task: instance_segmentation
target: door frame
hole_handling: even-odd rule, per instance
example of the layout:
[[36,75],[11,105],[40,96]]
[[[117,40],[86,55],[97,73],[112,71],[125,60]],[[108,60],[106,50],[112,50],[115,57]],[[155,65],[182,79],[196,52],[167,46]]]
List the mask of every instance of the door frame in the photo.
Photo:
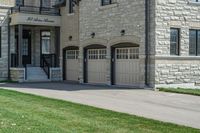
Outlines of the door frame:
[[[27,38],[28,40],[28,55],[27,59],[28,57],[28,62],[26,62],[26,61],[23,57],[26,55],[22,55],[22,63],[23,65],[32,64],[32,33],[30,29],[23,29],[23,39]],[[23,50],[23,47],[22,48]]]

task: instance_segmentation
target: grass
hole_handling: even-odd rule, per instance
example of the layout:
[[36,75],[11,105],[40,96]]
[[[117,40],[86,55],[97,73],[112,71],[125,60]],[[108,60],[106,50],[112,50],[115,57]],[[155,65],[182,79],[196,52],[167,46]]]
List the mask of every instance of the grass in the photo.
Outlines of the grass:
[[135,116],[96,108],[92,107],[59,100],[51,99],[17,92],[0,89],[0,133],[200,133],[200,130],[168,123],[153,120]]
[[191,89],[177,88],[178,89],[172,88],[158,88],[159,91],[167,92],[178,93],[183,94],[187,94],[191,95],[200,96],[200,89]]

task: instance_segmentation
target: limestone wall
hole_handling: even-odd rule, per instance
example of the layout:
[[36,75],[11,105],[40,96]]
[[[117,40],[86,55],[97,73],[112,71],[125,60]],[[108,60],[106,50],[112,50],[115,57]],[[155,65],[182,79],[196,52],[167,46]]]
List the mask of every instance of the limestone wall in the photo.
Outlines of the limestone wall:
[[[110,51],[110,47],[116,44],[127,42],[137,44],[140,46],[140,75],[138,75],[140,78],[140,84],[144,84],[145,62],[144,64],[145,54],[145,1],[143,0],[134,1],[130,0],[113,0],[113,4],[105,6],[101,6],[101,0],[85,0],[80,2],[80,23],[79,25],[80,29],[79,33],[80,37],[80,78],[79,78],[82,82],[83,78],[83,48],[89,45],[96,44],[103,45],[107,47],[107,79],[108,79],[107,83],[110,84],[110,74],[111,70],[110,63],[111,55]],[[121,30],[125,30],[125,35],[121,35]],[[93,39],[91,36],[92,33],[95,33],[95,37]]]
[[[188,83],[192,83],[199,82],[200,73],[198,72],[200,66],[199,57],[189,56],[189,29],[200,29],[200,5],[198,4],[191,3],[190,0],[157,0],[156,3],[156,32],[155,37],[156,35],[156,40],[155,44],[156,44],[155,50],[156,54],[156,64],[155,66],[156,84],[169,84]],[[170,56],[170,28],[180,28],[180,56]]]

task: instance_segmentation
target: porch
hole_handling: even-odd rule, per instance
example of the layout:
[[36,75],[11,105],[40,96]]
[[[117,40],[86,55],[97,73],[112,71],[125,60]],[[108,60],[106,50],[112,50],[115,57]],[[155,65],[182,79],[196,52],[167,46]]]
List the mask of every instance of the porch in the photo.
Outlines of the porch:
[[55,26],[43,26],[23,25],[13,25],[15,26],[11,26],[12,33],[10,37],[11,43],[11,49],[10,47],[11,53],[10,59],[11,63],[10,74],[10,78],[15,81],[23,82],[46,81],[57,81],[61,80],[61,70],[59,66],[60,44],[60,28]]

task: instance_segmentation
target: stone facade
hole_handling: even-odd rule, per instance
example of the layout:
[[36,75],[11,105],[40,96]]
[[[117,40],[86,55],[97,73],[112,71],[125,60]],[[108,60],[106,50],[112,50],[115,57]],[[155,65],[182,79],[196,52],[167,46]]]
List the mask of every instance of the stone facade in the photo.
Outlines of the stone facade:
[[[111,83],[111,74],[110,76],[111,70],[110,64],[111,56],[111,46],[121,43],[131,43],[139,45],[140,61],[140,75],[138,75],[140,80],[139,85],[144,86],[145,78],[144,76],[145,70],[145,40],[145,1],[143,0],[138,1],[118,0],[113,0],[113,4],[105,6],[101,6],[101,1],[97,0],[89,1],[91,0],[80,1],[80,18],[79,23],[80,30],[79,28],[80,44],[80,60],[83,60],[83,48],[90,45],[97,44],[104,45],[107,49],[107,84],[110,85]],[[82,62],[80,62],[80,82],[83,82],[83,67],[84,67]],[[126,33],[122,37],[121,33],[123,29]],[[91,35],[94,31],[96,37],[92,38]]]
[[[191,56],[189,54],[189,29],[200,29],[200,8],[199,3],[193,3],[189,0],[157,0],[156,3],[155,24],[156,22],[155,32],[155,36],[156,40],[155,45],[156,58],[155,65],[155,85],[174,84],[191,84],[195,85],[196,83],[200,81],[200,75],[199,70],[200,66],[199,57]],[[170,56],[170,28],[180,28],[180,56]]]
[[62,73],[61,68],[51,68],[50,71],[50,80],[53,81],[62,81]]
[[1,50],[0,65],[0,80],[4,80],[7,79],[8,75],[8,19],[6,18],[3,23],[1,27],[1,47],[0,51]]
[[25,68],[11,68],[10,71],[10,76],[12,81],[23,82],[25,81]]
[[[79,76],[78,78],[80,83],[84,83],[84,49],[89,46],[96,44],[106,47],[107,54],[106,56],[106,60],[107,85],[111,85],[111,47],[117,44],[129,43],[139,45],[139,83],[136,84],[141,87],[145,85],[145,71],[147,68],[147,76],[146,81],[150,87],[172,84],[176,85],[183,84],[188,84],[192,85],[199,84],[200,80],[200,57],[196,56],[189,56],[189,29],[196,29],[200,30],[200,4],[192,2],[189,0],[155,0],[149,1],[148,14],[147,19],[145,12],[145,0],[136,1],[126,0],[112,0],[112,4],[104,6],[101,5],[101,0],[84,0],[80,1],[79,5],[74,7],[74,13],[69,13],[69,1],[66,1],[66,6],[60,7],[61,15],[61,29],[60,33],[61,37],[60,42],[61,42],[60,53],[60,66],[63,66],[63,50],[68,48],[75,47],[79,49],[79,54],[78,58],[79,62]],[[50,28],[45,26],[38,26],[32,27],[30,26],[33,33],[32,40],[33,47],[32,52],[32,61],[34,66],[39,66],[40,62],[39,58],[40,52],[40,38],[39,34],[40,30],[50,29],[52,33],[51,44],[51,53],[54,53],[56,48],[54,27]],[[7,65],[8,63],[8,56],[6,51],[8,51],[7,34],[7,24],[5,20],[5,24],[2,28],[2,51],[4,51],[0,60],[0,80],[5,79],[8,75]],[[180,28],[180,56],[174,56],[170,55],[170,28]],[[55,80],[61,80],[63,72],[62,68],[51,69],[51,78]],[[14,44],[15,40],[14,26],[11,26],[11,53],[16,52]],[[25,5],[38,5],[37,1],[27,1]],[[146,61],[146,51],[148,55],[148,59]],[[126,32],[122,35],[122,31]],[[92,37],[92,33],[96,34]],[[148,23],[146,26],[146,19]],[[148,45],[146,46],[146,40]]]

